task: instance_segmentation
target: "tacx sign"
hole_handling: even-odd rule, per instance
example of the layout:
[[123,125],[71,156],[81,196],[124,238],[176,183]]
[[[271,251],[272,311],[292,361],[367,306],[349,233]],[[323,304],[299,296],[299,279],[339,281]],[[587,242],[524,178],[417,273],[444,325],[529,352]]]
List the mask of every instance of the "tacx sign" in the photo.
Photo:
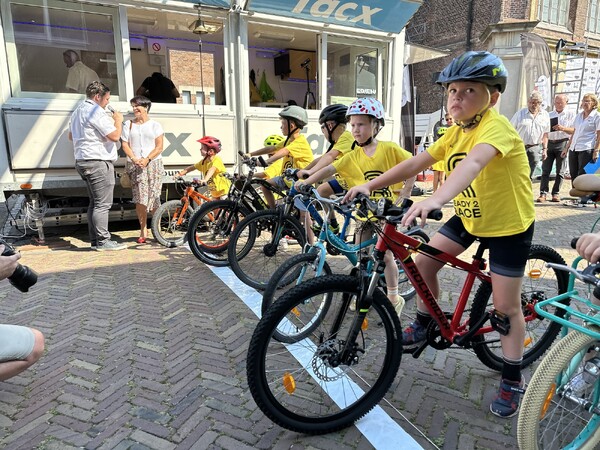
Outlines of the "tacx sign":
[[248,4],[248,10],[296,18],[386,32],[400,32],[421,4],[423,0],[250,0]]

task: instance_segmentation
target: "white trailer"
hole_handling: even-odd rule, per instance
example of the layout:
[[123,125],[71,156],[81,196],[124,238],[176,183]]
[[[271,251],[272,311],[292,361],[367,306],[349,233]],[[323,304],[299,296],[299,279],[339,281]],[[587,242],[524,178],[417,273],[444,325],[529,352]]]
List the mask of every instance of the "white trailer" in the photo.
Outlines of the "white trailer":
[[[320,108],[335,102],[348,103],[358,96],[375,96],[383,102],[387,116],[381,139],[400,141],[400,110],[405,49],[403,27],[420,5],[422,0],[206,0],[198,1],[139,0],[2,0],[0,8],[0,135],[0,202],[12,194],[22,194],[51,209],[85,206],[88,197],[83,183],[75,171],[72,144],[67,138],[69,118],[76,105],[85,98],[83,93],[69,91],[65,85],[68,71],[62,56],[65,50],[75,50],[83,63],[97,72],[99,78],[111,88],[111,106],[130,116],[129,101],[145,78],[158,70],[172,79],[181,94],[177,104],[153,103],[151,114],[165,129],[165,183],[169,183],[175,171],[200,159],[198,139],[204,134],[217,136],[223,143],[222,157],[230,168],[237,164],[237,152],[259,148],[267,135],[280,132],[277,111],[292,102],[307,107],[310,121],[304,131],[317,155],[326,147],[317,120]],[[115,187],[115,202],[128,202],[130,191]],[[256,96],[254,85],[268,84],[274,95]],[[60,224],[61,214],[52,214],[54,223]],[[116,163],[117,171],[124,166],[124,157]]]

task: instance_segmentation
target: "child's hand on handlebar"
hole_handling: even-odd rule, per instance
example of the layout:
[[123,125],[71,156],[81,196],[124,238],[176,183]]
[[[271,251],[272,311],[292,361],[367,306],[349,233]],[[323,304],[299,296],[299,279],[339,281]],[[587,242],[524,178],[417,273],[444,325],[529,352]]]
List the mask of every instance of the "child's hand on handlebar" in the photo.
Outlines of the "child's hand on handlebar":
[[343,203],[348,203],[354,199],[358,194],[363,194],[367,196],[367,197],[370,196],[371,192],[369,188],[364,183],[363,185],[355,186],[349,189],[345,196],[343,197],[342,202]]
[[576,249],[580,256],[581,256],[593,264],[600,260],[600,234],[596,233],[585,233],[577,240]]
[[420,202],[414,203],[404,215],[401,224],[406,227],[412,225],[414,220],[420,218],[421,222],[420,226],[422,227],[425,225],[427,217],[430,212],[434,210],[440,210],[443,205],[433,197],[427,199]]
[[296,175],[299,181],[307,178],[311,175],[310,174],[308,170],[301,169],[297,171]]

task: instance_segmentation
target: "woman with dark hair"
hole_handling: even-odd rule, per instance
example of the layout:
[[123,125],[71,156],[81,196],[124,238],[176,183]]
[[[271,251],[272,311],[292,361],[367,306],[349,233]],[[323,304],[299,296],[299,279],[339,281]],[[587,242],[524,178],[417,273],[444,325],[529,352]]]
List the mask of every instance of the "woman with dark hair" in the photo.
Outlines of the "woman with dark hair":
[[127,156],[126,171],[130,178],[132,187],[133,201],[136,205],[136,211],[140,225],[140,236],[137,241],[140,245],[147,241],[147,217],[148,211],[154,212],[159,205],[162,186],[163,166],[162,157],[164,132],[160,123],[149,118],[148,114],[151,107],[151,102],[148,98],[141,96],[135,96],[130,101],[135,118],[124,123],[122,133],[122,148]]
[[170,79],[159,72],[154,72],[151,76],[146,78],[136,92],[136,95],[145,96],[155,103],[176,103],[176,98],[180,97],[180,93]]

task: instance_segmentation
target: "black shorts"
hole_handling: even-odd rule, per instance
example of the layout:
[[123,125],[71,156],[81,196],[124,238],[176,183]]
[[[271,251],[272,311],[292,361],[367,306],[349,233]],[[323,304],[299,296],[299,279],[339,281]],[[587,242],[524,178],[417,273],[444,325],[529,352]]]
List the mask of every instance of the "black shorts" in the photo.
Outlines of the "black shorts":
[[442,227],[438,232],[467,249],[477,238],[489,249],[489,264],[491,272],[504,276],[517,278],[523,276],[531,245],[534,232],[534,222],[525,232],[514,235],[498,237],[482,237],[478,238],[467,231],[464,226],[461,219],[457,216],[453,216]]

